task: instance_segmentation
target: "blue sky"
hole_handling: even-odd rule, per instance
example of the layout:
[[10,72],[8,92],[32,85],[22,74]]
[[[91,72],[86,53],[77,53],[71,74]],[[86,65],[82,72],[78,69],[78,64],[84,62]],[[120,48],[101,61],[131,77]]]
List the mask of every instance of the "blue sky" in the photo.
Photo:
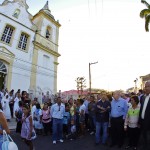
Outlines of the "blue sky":
[[[150,40],[150,33],[146,33],[144,27],[144,19],[139,18],[139,14],[142,9],[147,7],[140,3],[140,0],[81,0],[58,0],[49,0],[49,6],[53,15],[54,15],[55,19],[59,21],[62,26],[60,29],[59,48],[59,52],[62,56],[59,58],[58,75],[58,90],[63,90],[76,89],[75,79],[80,76],[84,76],[87,81],[87,88],[88,86],[88,63],[97,61],[99,63],[91,66],[92,82],[92,88],[101,88],[109,90],[122,89],[126,89],[134,86],[134,80],[140,76],[150,73],[149,64],[149,58],[150,52],[149,48]],[[29,5],[29,12],[34,15],[36,13],[43,7],[47,0],[27,0],[27,4]],[[1,4],[2,0],[0,0]]]

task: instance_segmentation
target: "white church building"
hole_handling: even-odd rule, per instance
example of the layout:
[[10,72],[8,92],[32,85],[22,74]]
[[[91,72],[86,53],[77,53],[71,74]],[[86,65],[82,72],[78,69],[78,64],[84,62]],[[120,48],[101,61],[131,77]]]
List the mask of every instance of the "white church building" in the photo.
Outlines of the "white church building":
[[19,89],[29,92],[30,95],[34,96],[38,96],[44,93],[55,94],[57,91],[57,74],[58,58],[60,55],[58,51],[59,27],[61,26],[58,21],[56,21],[50,10],[47,2],[43,8],[39,12],[33,16],[28,12],[28,6],[25,0],[4,0],[2,4],[0,4],[0,89],[3,87],[9,90],[13,89],[16,91]]

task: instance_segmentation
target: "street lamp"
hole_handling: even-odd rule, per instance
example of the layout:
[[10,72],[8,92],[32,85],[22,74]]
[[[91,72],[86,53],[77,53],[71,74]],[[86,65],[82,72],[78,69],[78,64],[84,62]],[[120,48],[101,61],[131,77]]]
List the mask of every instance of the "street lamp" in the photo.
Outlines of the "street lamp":
[[91,96],[91,65],[98,63],[98,60],[97,62],[89,63],[89,92]]
[[136,78],[134,81],[135,85],[134,90],[135,93],[137,93],[137,83],[138,79]]

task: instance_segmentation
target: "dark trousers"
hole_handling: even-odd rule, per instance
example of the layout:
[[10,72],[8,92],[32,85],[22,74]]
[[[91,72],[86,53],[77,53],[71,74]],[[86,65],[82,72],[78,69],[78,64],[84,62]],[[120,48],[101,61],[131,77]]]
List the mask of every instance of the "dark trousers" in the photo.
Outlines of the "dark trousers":
[[80,129],[80,124],[79,119],[80,117],[78,113],[76,113],[76,129],[78,134]]
[[11,114],[12,119],[14,117],[13,114],[14,103],[10,103],[9,105]]
[[89,129],[90,128],[89,121],[89,114],[85,113],[85,125],[86,129]]
[[70,128],[70,125],[68,124],[63,124],[63,131],[64,135],[68,135],[70,133],[70,129],[69,131]]
[[43,123],[44,131],[45,134],[47,135],[51,128],[51,123],[50,122],[48,123]]
[[129,142],[129,146],[137,147],[139,139],[140,131],[140,129],[138,128],[132,128],[128,127],[128,134]]
[[124,135],[124,123],[123,116],[114,118],[112,116],[111,121],[111,135],[112,145],[116,145],[117,143],[118,146],[122,146],[123,145]]
[[141,122],[141,136],[140,141],[141,139],[141,145],[142,149],[140,150],[150,150],[150,127],[148,123],[142,119]]
[[16,129],[16,133],[21,133],[22,123],[23,122],[19,121],[17,123]]
[[89,115],[89,119],[90,131],[92,132],[93,131],[94,133],[96,126],[96,121],[95,116]]
[[150,131],[149,130],[141,129],[141,133],[142,143],[142,150],[150,150]]

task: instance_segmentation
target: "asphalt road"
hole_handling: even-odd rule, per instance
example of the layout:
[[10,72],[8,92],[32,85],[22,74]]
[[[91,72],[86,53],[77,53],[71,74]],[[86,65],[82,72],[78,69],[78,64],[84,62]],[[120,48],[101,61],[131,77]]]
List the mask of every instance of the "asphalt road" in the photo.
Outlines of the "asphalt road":
[[[65,140],[64,143],[59,143],[58,141],[56,145],[53,145],[52,142],[52,138],[49,134],[49,136],[42,136],[42,135],[37,137],[33,142],[35,147],[35,150],[119,150],[118,146],[111,148],[108,146],[104,146],[100,144],[99,145],[95,145],[95,141],[94,140],[95,138],[93,134],[92,136],[87,133],[87,135],[86,136],[72,141],[70,140]],[[14,131],[13,133],[12,131],[11,136],[18,146],[19,150],[27,150],[29,149],[26,145],[21,139],[19,134],[16,134]],[[123,148],[120,149],[125,149],[125,144]]]

